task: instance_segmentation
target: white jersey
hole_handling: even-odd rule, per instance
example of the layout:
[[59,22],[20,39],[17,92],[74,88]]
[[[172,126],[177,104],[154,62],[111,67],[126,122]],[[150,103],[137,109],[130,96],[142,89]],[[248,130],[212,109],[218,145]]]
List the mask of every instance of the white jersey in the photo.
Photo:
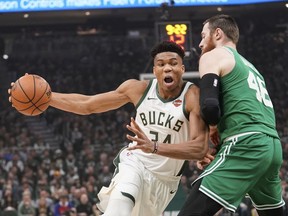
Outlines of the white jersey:
[[[179,96],[169,100],[165,100],[158,95],[157,88],[157,79],[152,79],[139,102],[136,106],[137,113],[136,116],[136,122],[144,132],[151,140],[167,143],[176,144],[189,140],[189,115],[185,110],[185,95],[188,89],[193,84],[190,82],[186,82]],[[185,160],[174,159],[150,153],[145,153],[141,150],[134,150],[133,153],[145,166],[149,171],[165,176],[180,176]],[[135,145],[135,143],[131,144],[129,145]]]

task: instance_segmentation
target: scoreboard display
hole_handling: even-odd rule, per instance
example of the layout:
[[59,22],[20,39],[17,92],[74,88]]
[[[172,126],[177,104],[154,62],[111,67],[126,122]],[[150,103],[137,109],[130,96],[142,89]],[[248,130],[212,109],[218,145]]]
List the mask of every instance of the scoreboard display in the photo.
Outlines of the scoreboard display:
[[191,25],[189,21],[179,21],[177,22],[157,22],[155,25],[156,37],[158,42],[165,41],[173,41],[178,44],[183,48],[185,52],[190,52],[192,48],[192,38]]

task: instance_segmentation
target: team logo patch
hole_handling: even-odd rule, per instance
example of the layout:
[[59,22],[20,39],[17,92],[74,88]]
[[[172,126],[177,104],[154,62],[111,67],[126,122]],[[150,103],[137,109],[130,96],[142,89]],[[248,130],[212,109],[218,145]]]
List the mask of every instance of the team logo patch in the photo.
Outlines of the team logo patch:
[[133,154],[131,151],[128,151],[126,154],[126,156],[129,156]]
[[174,101],[173,100],[173,105],[176,107],[180,106],[182,104],[182,100],[178,99]]

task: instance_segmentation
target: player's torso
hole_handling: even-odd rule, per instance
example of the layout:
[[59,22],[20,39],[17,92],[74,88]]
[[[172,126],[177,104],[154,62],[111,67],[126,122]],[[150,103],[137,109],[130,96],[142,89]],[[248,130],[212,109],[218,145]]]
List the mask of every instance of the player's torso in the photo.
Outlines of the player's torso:
[[220,102],[221,104],[222,117],[218,126],[221,136],[221,140],[222,140],[230,136],[246,132],[254,132],[254,131],[266,133],[272,136],[278,137],[275,127],[275,117],[272,103],[268,94],[264,80],[262,76],[255,67],[240,55],[235,50],[226,48],[234,55],[236,63],[232,71],[228,74],[221,78]]
[[[137,111],[136,117],[136,121],[149,138],[149,139],[165,143],[180,143],[189,139],[189,128],[188,113],[185,112],[185,94],[191,83],[186,83],[186,84],[179,96],[171,100],[167,101],[159,97],[157,93],[157,82],[155,78],[154,80],[150,82],[146,91],[136,107]],[[148,154],[138,150],[133,153],[142,161],[143,161],[147,169],[151,171],[156,172],[162,175],[170,175],[174,176],[179,174],[184,162],[183,160],[178,160],[153,154]]]

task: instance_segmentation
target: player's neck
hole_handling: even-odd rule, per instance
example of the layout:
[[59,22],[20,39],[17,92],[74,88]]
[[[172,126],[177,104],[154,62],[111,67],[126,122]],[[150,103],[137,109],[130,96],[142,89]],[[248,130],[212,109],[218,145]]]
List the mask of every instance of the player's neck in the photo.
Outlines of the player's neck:
[[226,42],[228,41],[220,43],[219,44],[215,46],[218,48],[223,47],[224,46],[232,48],[236,50],[237,49],[235,44],[231,41]]
[[157,92],[159,96],[165,100],[168,100],[173,99],[179,96],[182,91],[184,83],[183,79],[181,82],[180,81],[177,87],[176,87],[172,90],[170,90],[158,89],[158,92]]

